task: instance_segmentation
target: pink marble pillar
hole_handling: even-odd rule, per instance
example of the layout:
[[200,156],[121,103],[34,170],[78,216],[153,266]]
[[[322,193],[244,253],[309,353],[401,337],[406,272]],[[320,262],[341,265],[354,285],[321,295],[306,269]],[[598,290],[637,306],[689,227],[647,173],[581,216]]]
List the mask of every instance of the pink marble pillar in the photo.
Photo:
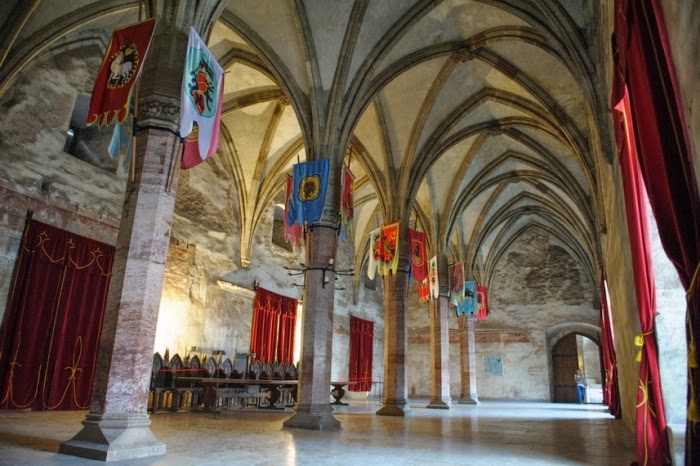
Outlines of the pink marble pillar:
[[451,403],[450,388],[449,359],[449,335],[448,318],[449,304],[447,295],[440,294],[438,299],[430,302],[431,325],[432,379],[431,399],[426,408],[441,409],[449,409]]
[[[59,452],[108,461],[121,460],[165,454],[165,445],[157,441],[149,429],[150,421],[146,412],[154,342],[175,200],[175,190],[168,192],[166,188],[171,162],[177,151],[179,139],[168,131],[150,129],[138,132],[135,180],[127,184],[124,205],[101,336],[90,412],[83,422],[83,429],[72,439],[61,444]],[[174,173],[174,186],[176,187],[179,170]]]
[[340,422],[333,417],[330,402],[330,385],[332,357],[332,341],[335,277],[335,257],[337,237],[337,230],[332,226],[321,225],[307,231],[305,286],[303,299],[304,307],[302,335],[302,352],[300,368],[299,396],[294,415],[283,423],[284,428],[299,428],[317,430],[340,430]]
[[387,275],[383,281],[384,287],[385,321],[384,380],[384,394],[381,407],[376,414],[391,416],[404,416],[410,409],[407,397],[407,370],[406,363],[408,330],[407,332],[408,270],[409,265],[406,252],[400,256],[398,270],[396,274]]
[[474,316],[470,314],[459,318],[460,344],[461,390],[459,404],[479,404],[477,392],[476,367],[474,327]]

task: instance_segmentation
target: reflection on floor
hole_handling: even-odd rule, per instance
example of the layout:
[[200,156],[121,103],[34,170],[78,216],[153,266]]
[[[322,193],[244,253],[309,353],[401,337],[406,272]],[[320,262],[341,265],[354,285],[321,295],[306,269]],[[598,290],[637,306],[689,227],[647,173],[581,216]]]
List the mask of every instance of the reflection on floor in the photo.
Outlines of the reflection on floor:
[[[341,432],[324,432],[282,429],[282,422],[292,413],[237,410],[217,415],[185,412],[153,414],[151,428],[156,437],[167,445],[167,455],[158,457],[109,464],[181,466],[188,465],[249,465],[278,464],[299,465],[313,464],[336,465],[447,464],[476,465],[521,464],[544,465],[584,464],[599,465],[626,465],[635,459],[633,434],[621,421],[613,419],[602,405],[555,404],[530,402],[482,402],[479,406],[455,405],[449,410],[425,409],[426,400],[411,400],[412,411],[404,418],[376,416],[379,400],[362,401],[352,400],[349,406],[335,407],[335,417],[343,423]],[[60,442],[69,439],[80,430],[86,412],[0,411],[0,465],[82,465],[103,463],[56,453]]]

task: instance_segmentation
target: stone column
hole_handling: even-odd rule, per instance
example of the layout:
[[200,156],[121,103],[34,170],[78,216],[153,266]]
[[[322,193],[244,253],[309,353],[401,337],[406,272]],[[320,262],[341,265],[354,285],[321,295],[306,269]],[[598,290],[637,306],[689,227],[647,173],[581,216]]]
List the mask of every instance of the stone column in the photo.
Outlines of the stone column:
[[407,373],[406,362],[408,333],[407,329],[408,273],[409,261],[407,257],[407,252],[402,250],[399,257],[398,270],[396,274],[384,277],[385,339],[384,362],[384,395],[382,401],[382,407],[377,411],[376,415],[403,416],[410,410],[407,397]]
[[430,302],[431,324],[432,379],[432,387],[431,398],[427,408],[440,409],[449,409],[451,403],[450,388],[449,359],[449,336],[448,315],[449,305],[447,295],[440,294],[438,299]]
[[333,417],[330,402],[330,384],[332,357],[332,341],[335,277],[335,257],[337,237],[337,231],[334,226],[318,225],[307,231],[305,287],[303,296],[304,308],[302,339],[303,343],[300,370],[299,398],[294,415],[283,423],[284,428],[300,428],[316,430],[340,430],[340,422]]
[[174,159],[178,152],[179,89],[182,77],[188,35],[185,24],[176,25],[174,18],[184,18],[176,14],[175,9],[191,6],[191,1],[166,3],[162,19],[156,29],[142,74],[139,96],[139,130],[136,135],[135,177],[127,185],[99,348],[90,412],[82,423],[84,427],[77,435],[59,446],[59,452],[106,461],[124,460],[165,454],[166,447],[153,436],[147,411],[147,405],[155,336],[180,166]]
[[461,390],[459,404],[479,404],[477,392],[476,369],[475,344],[474,333],[474,316],[470,314],[459,318],[460,342],[461,383]]

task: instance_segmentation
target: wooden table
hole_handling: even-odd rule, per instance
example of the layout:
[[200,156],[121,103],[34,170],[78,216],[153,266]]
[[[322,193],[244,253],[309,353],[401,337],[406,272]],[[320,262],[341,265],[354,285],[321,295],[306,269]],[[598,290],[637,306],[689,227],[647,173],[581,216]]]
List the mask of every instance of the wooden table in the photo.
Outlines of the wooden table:
[[[269,386],[270,391],[270,395],[268,403],[264,408],[273,409],[281,409],[288,405],[287,401],[282,399],[284,393],[290,393],[292,400],[296,399],[296,396],[291,394],[292,387],[298,385],[298,380],[278,379],[225,379],[213,377],[178,377],[178,381],[188,381],[202,384],[204,388],[203,402],[207,410],[214,411],[217,400],[229,394],[239,398],[254,397],[254,394],[247,392],[237,392],[222,391],[221,385],[241,385],[245,386],[252,385]],[[284,405],[280,406],[283,401]]]
[[334,397],[335,401],[330,404],[334,405],[349,405],[341,401],[345,394],[344,386],[348,384],[348,381],[331,381],[331,385],[334,387],[330,394]]

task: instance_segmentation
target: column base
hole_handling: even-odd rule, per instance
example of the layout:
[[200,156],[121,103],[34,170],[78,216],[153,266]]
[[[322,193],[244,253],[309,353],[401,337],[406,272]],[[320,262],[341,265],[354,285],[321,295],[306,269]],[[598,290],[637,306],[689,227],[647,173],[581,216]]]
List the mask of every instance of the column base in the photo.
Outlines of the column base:
[[391,416],[404,416],[411,411],[409,404],[406,400],[388,400],[384,399],[382,402],[382,406],[376,413],[376,415]]
[[333,417],[332,412],[333,410],[330,404],[319,405],[307,404],[299,404],[296,408],[296,413],[290,418],[283,422],[283,428],[295,428],[312,430],[333,431],[341,430],[341,423]]
[[59,453],[105,461],[116,461],[164,455],[166,451],[166,445],[158,441],[149,428],[150,420],[146,414],[104,415],[88,414],[82,422],[84,428],[70,440],[63,442],[59,445]]
[[463,396],[459,398],[458,404],[460,404],[479,405],[480,403],[478,397],[464,396]]
[[452,401],[448,399],[446,400],[443,398],[433,398],[435,399],[431,399],[429,403],[426,407],[426,408],[433,409],[450,409],[451,402]]

